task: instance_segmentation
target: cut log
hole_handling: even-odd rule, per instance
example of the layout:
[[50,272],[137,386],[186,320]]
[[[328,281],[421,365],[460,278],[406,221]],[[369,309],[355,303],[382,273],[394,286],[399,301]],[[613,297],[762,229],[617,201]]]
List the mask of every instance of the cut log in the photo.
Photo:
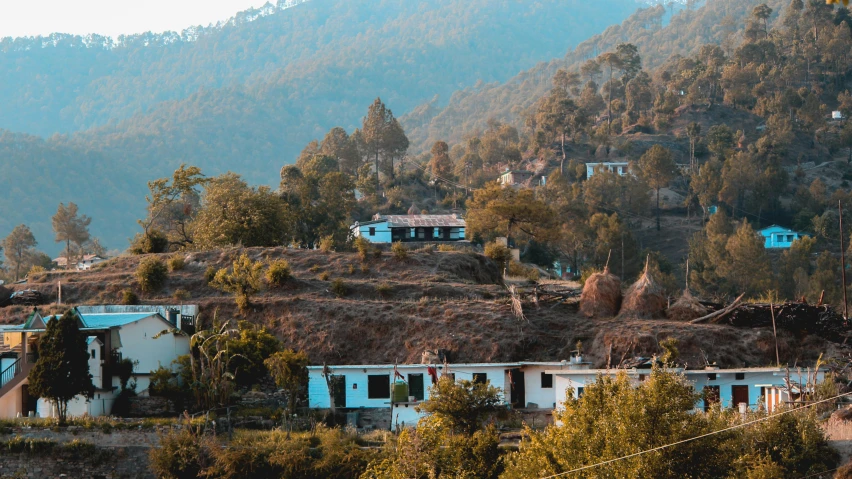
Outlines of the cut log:
[[731,312],[738,307],[745,293],[743,293],[738,297],[728,306],[722,309],[696,319],[689,321],[690,324],[695,324],[705,322],[714,319],[718,318],[720,319]]

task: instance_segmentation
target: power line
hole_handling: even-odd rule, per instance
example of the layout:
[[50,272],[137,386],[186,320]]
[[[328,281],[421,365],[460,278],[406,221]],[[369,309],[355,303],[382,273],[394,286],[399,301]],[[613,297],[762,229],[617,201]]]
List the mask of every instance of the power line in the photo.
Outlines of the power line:
[[732,430],[744,427],[773,418],[798,411],[802,408],[805,408],[822,403],[835,400],[841,397],[852,395],[852,392],[847,392],[836,396],[804,405],[800,408],[786,410],[779,413],[770,415],[715,431],[690,438],[685,439],[672,443],[641,451],[631,454],[589,465],[584,466],[560,473],[540,478],[541,479],[550,479],[567,475],[576,472],[597,467],[624,460],[671,447],[711,436]]

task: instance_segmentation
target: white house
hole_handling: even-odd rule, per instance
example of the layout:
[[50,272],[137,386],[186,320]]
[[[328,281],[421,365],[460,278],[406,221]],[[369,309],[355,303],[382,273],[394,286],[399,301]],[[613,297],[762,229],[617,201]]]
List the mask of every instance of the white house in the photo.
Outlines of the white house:
[[[590,369],[589,364],[575,357],[571,361],[455,364],[445,365],[406,364],[397,366],[385,365],[309,366],[308,400],[310,409],[329,409],[333,400],[336,409],[349,412],[382,411],[390,414],[392,427],[414,425],[422,415],[415,410],[415,406],[429,399],[429,388],[440,376],[449,375],[454,378],[486,382],[500,390],[505,407],[528,410],[560,408],[569,389],[576,396],[582,396],[585,386],[595,382],[600,375],[614,375],[623,372],[637,385],[651,375],[651,369]],[[689,370],[681,371],[697,390],[705,392],[704,397],[696,406],[696,410],[706,409],[716,402],[725,407],[739,407],[740,402],[755,410],[761,403],[769,410],[784,400],[779,390],[786,390],[789,384],[802,384],[808,382],[805,373],[789,372],[782,368],[757,368],[725,369],[710,368],[701,370]],[[824,370],[815,374],[818,381],[824,380]]]
[[448,242],[465,240],[465,220],[456,214],[442,215],[381,215],[377,214],[369,221],[356,223],[350,227],[354,237],[361,237],[375,243],[410,242],[428,242],[435,241]]
[[506,187],[508,186],[517,188],[521,186],[533,176],[533,172],[526,170],[506,170],[500,175],[499,182],[501,186]]
[[[98,255],[91,254],[87,255],[84,255],[78,262],[70,264],[78,270],[89,270],[95,264],[105,261],[107,259]],[[52,260],[61,268],[69,268],[68,260],[66,257],[58,257]]]
[[[182,331],[194,329],[194,317],[163,306],[104,306],[100,307],[79,307],[74,309],[80,330],[87,335],[87,348],[90,357],[89,364],[96,395],[90,400],[80,397],[69,403],[69,415],[76,416],[86,414],[94,416],[108,414],[120,386],[120,381],[114,368],[119,361],[126,359],[136,362],[132,377],[137,392],[143,395],[147,393],[151,373],[161,366],[171,368],[175,359],[189,353],[189,336]],[[41,416],[53,416],[56,409],[44,400],[30,397],[28,390],[28,374],[38,359],[38,343],[49,322],[58,318],[54,315],[42,316],[36,309],[23,324],[6,326],[2,329],[3,345],[8,351],[1,362],[4,368],[0,375],[0,418],[12,418],[37,412]],[[198,310],[195,306],[184,307],[184,312]],[[169,311],[165,316],[159,311]]]
[[777,225],[773,225],[766,228],[759,230],[759,232],[765,239],[765,248],[790,248],[794,241],[804,236],[803,234]]
[[587,178],[591,178],[595,173],[597,171],[604,170],[615,173],[621,176],[624,176],[629,173],[629,162],[595,162],[593,163],[586,163],[587,173]]

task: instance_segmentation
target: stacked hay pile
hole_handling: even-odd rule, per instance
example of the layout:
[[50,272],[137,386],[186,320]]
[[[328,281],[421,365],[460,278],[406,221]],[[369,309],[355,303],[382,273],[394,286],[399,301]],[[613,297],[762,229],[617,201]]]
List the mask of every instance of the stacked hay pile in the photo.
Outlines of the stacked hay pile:
[[628,289],[621,307],[620,316],[640,318],[651,318],[664,316],[667,305],[667,301],[662,286],[657,283],[650,274],[648,270],[648,262],[646,261],[645,269],[642,276]]
[[670,306],[666,312],[666,316],[670,319],[678,321],[690,321],[707,315],[709,312],[708,308],[703,305],[690,293],[688,289],[685,289],[682,296],[676,302]]
[[586,280],[580,298],[580,312],[588,317],[614,317],[620,308],[622,298],[621,283],[618,277],[610,273],[608,266],[601,272],[592,274]]

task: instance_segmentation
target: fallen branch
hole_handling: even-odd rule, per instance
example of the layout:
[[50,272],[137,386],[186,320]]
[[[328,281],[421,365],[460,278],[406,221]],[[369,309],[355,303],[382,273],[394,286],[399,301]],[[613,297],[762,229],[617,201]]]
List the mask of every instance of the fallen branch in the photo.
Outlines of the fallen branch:
[[696,319],[689,321],[690,324],[695,324],[700,323],[716,318],[720,318],[725,316],[730,313],[739,306],[743,297],[744,297],[745,293],[743,293],[735,299],[730,305],[721,310],[717,311]]

